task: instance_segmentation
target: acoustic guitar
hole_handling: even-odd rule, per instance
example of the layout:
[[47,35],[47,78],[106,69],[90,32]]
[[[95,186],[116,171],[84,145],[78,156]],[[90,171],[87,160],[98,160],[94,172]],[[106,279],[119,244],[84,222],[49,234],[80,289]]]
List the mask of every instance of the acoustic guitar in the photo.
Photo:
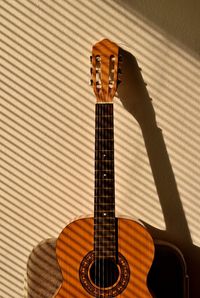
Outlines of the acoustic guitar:
[[59,298],[70,298],[75,297],[79,298],[100,297],[148,298],[153,297],[147,286],[147,276],[153,261],[154,255],[154,244],[150,235],[144,226],[138,222],[127,218],[117,218],[115,215],[115,190],[114,167],[114,134],[113,111],[113,101],[119,82],[121,58],[119,54],[119,49],[116,44],[106,39],[93,45],[91,60],[92,67],[91,70],[93,90],[96,96],[95,117],[95,174],[94,197],[94,217],[80,218],[72,222],[65,227],[59,236],[56,243],[56,253],[58,262],[62,273],[63,281],[60,287],[54,297]]

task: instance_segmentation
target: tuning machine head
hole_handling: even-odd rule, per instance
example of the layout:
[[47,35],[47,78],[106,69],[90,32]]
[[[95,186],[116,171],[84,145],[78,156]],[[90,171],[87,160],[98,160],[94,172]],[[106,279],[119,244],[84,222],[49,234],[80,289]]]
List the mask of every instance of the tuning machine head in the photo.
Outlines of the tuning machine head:
[[117,88],[118,73],[119,55],[119,47],[114,43],[107,39],[103,39],[102,41],[98,42],[93,46],[92,51],[92,58],[90,58],[92,65],[91,79],[93,80],[93,86],[94,92],[96,96],[97,102],[112,102],[116,92]]

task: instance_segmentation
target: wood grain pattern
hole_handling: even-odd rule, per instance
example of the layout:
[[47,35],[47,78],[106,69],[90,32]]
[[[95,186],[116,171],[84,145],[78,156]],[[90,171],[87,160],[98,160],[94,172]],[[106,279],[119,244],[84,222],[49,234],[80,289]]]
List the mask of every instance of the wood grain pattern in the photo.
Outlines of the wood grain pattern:
[[[83,258],[89,251],[93,250],[93,218],[85,218],[83,219],[79,219],[66,226],[58,238],[56,248],[57,259],[63,275],[63,283],[54,298],[74,298],[76,297],[86,298],[93,297],[84,290],[79,280],[79,270],[80,264]],[[146,278],[154,257],[154,245],[151,237],[145,228],[137,222],[129,219],[119,218],[118,221],[118,246],[119,252],[127,259],[130,269],[130,279],[127,288],[117,297],[130,298],[150,298],[152,297],[146,285]]]

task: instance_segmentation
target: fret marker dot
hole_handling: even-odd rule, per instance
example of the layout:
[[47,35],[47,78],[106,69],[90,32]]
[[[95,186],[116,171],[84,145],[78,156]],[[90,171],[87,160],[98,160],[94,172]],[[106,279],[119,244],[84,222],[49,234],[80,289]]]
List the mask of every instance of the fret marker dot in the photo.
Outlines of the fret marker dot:
[[108,213],[103,213],[104,216],[108,215],[106,214]]
[[106,176],[105,172],[103,176],[106,177]]

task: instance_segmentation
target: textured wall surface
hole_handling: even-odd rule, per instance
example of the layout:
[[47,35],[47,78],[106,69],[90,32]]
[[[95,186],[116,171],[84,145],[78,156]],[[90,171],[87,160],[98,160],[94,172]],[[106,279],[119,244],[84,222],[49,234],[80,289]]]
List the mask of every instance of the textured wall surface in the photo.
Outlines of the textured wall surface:
[[191,298],[200,297],[200,291],[197,286],[197,280],[200,275],[200,152],[200,120],[199,55],[200,35],[198,23],[199,1],[182,1],[182,7],[179,1],[161,1],[164,5],[159,5],[157,1],[149,1],[33,0],[0,0],[1,50],[1,92],[0,96],[1,110],[1,180],[0,189],[1,211],[1,261],[2,269],[0,298],[22,298],[24,277],[27,259],[33,247],[42,240],[51,237],[56,237],[69,220],[77,216],[93,213],[94,151],[94,110],[95,98],[92,90],[89,86],[89,60],[92,44],[105,37],[116,42],[135,56],[140,67],[155,111],[159,133],[153,136],[146,129],[142,134],[140,126],[124,103],[116,97],[115,102],[116,213],[138,217],[148,225],[154,237],[168,240],[177,245],[184,253],[191,278]]

